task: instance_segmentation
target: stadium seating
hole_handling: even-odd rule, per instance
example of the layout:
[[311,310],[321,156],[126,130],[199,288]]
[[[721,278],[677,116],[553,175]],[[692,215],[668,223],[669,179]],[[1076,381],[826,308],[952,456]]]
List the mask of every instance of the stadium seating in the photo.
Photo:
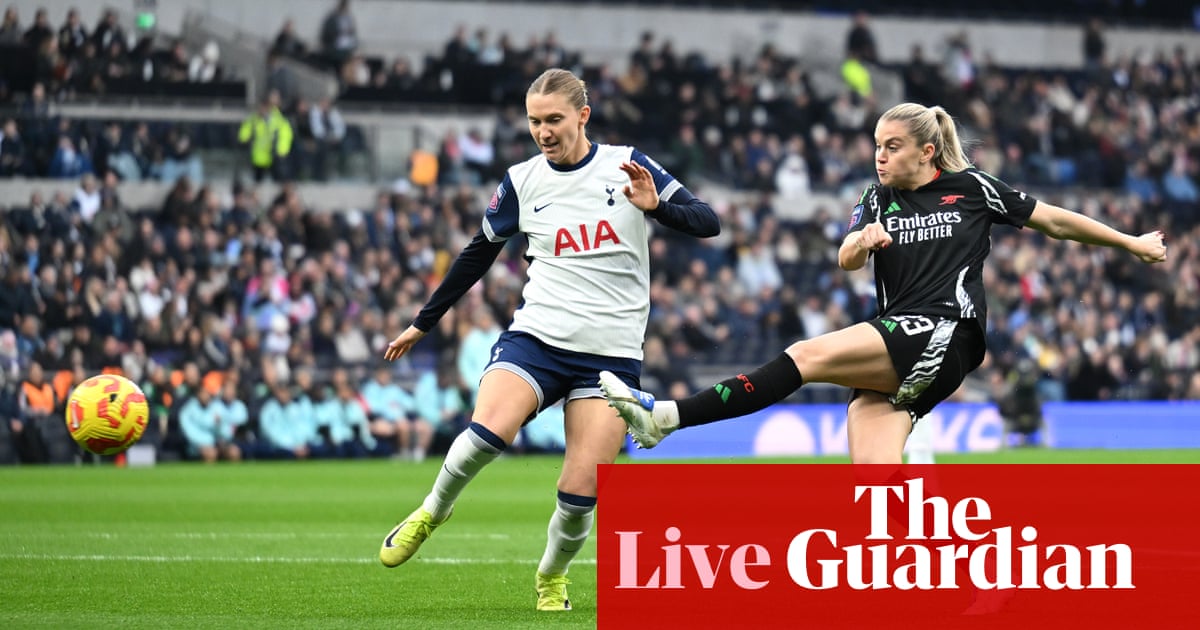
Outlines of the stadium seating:
[[[25,166],[0,184],[5,266],[28,262],[60,269],[56,287],[44,287],[34,270],[26,285],[42,301],[60,291],[78,319],[87,322],[104,306],[85,290],[89,277],[123,298],[150,362],[167,364],[182,388],[182,369],[193,357],[180,339],[194,326],[208,337],[226,325],[242,358],[234,369],[202,369],[208,387],[235,378],[253,416],[266,395],[257,383],[292,383],[295,369],[312,369],[324,380],[333,363],[348,365],[365,380],[370,364],[347,350],[361,342],[374,358],[435,287],[453,256],[477,229],[488,198],[505,165],[531,154],[520,106],[529,68],[517,63],[499,68],[429,56],[412,82],[341,86],[337,101],[350,123],[344,146],[350,167],[334,181],[251,184],[236,132],[256,88],[244,78],[200,83],[111,79],[103,97],[60,88],[43,108],[29,95],[38,78],[27,47],[0,49],[0,75],[10,94],[2,105],[25,140]],[[1117,254],[1060,244],[1028,234],[995,233],[992,356],[960,395],[985,400],[1023,357],[1039,365],[1045,396],[1107,399],[1196,398],[1195,322],[1200,314],[1196,253],[1200,210],[1187,185],[1196,186],[1197,119],[1186,99],[1200,84],[1197,62],[1165,50],[1147,59],[1114,59],[1100,73],[1065,67],[1014,67],[977,58],[970,85],[941,85],[945,102],[978,145],[975,160],[1033,194],[1135,231],[1170,226],[1172,261],[1151,275]],[[740,60],[671,53],[659,40],[644,60],[646,76],[594,62],[582,50],[564,53],[588,79],[594,112],[589,132],[597,140],[632,143],[656,158],[721,212],[724,235],[702,245],[655,232],[655,286],[649,337],[661,341],[669,368],[651,377],[663,388],[693,387],[760,361],[793,338],[864,317],[875,308],[870,276],[840,272],[833,261],[848,205],[872,178],[869,121],[886,103],[852,98],[844,87],[767,45]],[[84,220],[82,180],[14,177],[45,174],[60,134],[94,157],[109,121],[117,121],[144,180],[101,182],[100,202],[130,218],[132,233]],[[468,318],[457,311],[396,369],[399,382],[410,388],[422,372],[452,363]],[[506,324],[516,304],[524,272],[519,242],[512,245],[483,283],[479,301],[457,309],[489,308]],[[264,258],[278,262],[288,293],[275,314],[245,298]],[[762,234],[782,284],[747,293],[740,263]],[[16,360],[56,361],[56,387],[69,386],[73,359],[92,371],[115,368],[98,352],[54,354],[31,345]],[[166,202],[177,181],[162,178],[167,158],[202,162],[204,179],[184,187],[184,198]],[[790,151],[803,165],[806,193],[791,199],[778,194],[777,176]],[[458,157],[472,127],[487,136],[496,157],[488,164],[464,164]],[[793,402],[836,403],[847,393],[837,387],[804,387]],[[371,74],[389,73],[389,53],[368,60]],[[875,76],[903,77],[908,64],[888,63]],[[1073,291],[1070,303],[1047,299],[1046,286]],[[1125,189],[1139,168],[1144,172],[1146,195]],[[172,143],[186,134],[191,151],[171,157]],[[69,329],[41,331],[42,341],[52,336],[70,344]],[[61,219],[62,229],[38,226],[35,215]],[[413,155],[421,171],[432,182],[412,182]],[[1056,121],[1046,129],[1029,127],[1040,114]],[[322,315],[351,329],[321,328]],[[281,331],[269,325],[276,313],[284,318]],[[23,251],[32,234],[37,255]],[[144,123],[148,137],[132,141]]]

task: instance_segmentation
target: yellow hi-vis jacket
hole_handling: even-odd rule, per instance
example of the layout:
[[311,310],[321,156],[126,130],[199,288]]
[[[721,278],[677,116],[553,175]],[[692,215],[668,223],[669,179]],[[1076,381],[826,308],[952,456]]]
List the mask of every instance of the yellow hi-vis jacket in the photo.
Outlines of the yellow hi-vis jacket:
[[272,109],[265,119],[256,111],[243,122],[239,130],[238,139],[241,143],[250,143],[251,162],[255,167],[268,168],[273,164],[275,157],[286,157],[290,152],[293,140],[293,130],[289,122],[276,107]]

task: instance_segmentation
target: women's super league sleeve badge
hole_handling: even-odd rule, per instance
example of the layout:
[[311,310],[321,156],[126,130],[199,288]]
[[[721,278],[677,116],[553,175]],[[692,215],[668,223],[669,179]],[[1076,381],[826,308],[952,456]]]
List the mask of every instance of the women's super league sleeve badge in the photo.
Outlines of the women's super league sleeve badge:
[[498,185],[496,190],[493,194],[487,208],[487,214],[493,214],[497,211],[502,200],[506,192],[503,182]]
[[853,228],[860,221],[864,209],[864,205],[860,203],[853,208],[853,211],[848,224],[848,228]]

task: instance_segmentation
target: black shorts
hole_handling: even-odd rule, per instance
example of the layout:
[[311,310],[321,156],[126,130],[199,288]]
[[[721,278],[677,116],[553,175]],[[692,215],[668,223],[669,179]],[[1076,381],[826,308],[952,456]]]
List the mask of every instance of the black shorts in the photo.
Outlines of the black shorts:
[[867,322],[878,330],[882,336],[901,384],[896,394],[888,399],[895,405],[908,411],[914,422],[931,411],[936,405],[954,393],[968,374],[982,363],[986,350],[985,336],[976,321],[967,319],[948,319],[934,316],[916,315],[899,315],[872,319]]

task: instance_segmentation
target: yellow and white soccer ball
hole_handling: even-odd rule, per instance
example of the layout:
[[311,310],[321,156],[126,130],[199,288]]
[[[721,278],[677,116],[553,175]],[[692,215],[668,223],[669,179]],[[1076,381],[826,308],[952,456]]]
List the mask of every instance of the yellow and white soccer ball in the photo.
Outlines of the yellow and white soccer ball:
[[72,438],[85,450],[101,455],[114,455],[124,451],[140,439],[145,429],[149,416],[149,408],[144,394],[136,384],[125,377],[114,375],[98,375],[85,380],[73,389],[66,407],[66,422]]

